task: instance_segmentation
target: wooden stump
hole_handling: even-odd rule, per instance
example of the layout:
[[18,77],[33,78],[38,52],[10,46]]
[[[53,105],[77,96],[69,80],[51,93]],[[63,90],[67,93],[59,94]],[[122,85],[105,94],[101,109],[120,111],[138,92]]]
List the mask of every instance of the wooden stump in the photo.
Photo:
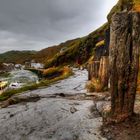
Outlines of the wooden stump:
[[98,78],[99,74],[98,76],[99,71],[100,61],[93,61],[93,63],[91,64],[89,64],[88,69],[88,80],[91,80],[93,78]]
[[109,57],[107,56],[102,56],[100,61],[99,74],[98,72],[99,78],[99,80],[103,88],[108,88],[108,84],[109,76],[108,72],[109,66]]

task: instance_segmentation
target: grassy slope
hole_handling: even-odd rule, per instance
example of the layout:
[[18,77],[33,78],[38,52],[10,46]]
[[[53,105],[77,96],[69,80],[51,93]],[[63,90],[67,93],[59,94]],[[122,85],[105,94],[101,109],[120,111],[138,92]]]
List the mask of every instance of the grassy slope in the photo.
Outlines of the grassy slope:
[[48,61],[48,60],[52,58],[58,53],[59,53],[62,48],[68,48],[72,46],[77,40],[80,40],[78,39],[72,39],[74,40],[69,40],[65,42],[58,45],[43,49],[37,52],[33,51],[11,51],[1,54],[0,55],[0,62],[15,63],[21,63],[21,64],[25,62],[26,60],[30,60],[34,59],[38,61],[39,62],[44,63]]
[[58,45],[47,48],[44,49],[36,53],[36,56],[35,54],[34,59],[40,62],[44,63],[48,61],[49,59],[53,58],[56,54],[60,52],[61,49],[67,47],[65,48],[69,48],[74,42],[78,40],[79,39],[75,39],[73,40],[69,40],[65,42]]
[[105,24],[101,27],[87,36],[86,36],[82,38],[80,38],[72,42],[70,46],[62,53],[58,53],[51,59],[47,61],[46,62],[46,66],[47,68],[53,66],[57,66],[69,64],[76,64],[74,63],[79,62],[81,64],[85,63],[90,57],[91,56],[92,56],[94,52],[95,44],[99,41],[97,40],[101,37],[104,37],[104,31],[107,29],[108,25],[107,23]]

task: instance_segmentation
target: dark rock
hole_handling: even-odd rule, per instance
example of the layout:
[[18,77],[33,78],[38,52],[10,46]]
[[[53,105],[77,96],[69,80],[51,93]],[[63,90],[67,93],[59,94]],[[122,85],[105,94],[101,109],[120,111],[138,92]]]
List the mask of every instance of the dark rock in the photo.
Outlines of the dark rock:
[[75,107],[71,107],[70,110],[70,111],[72,114],[78,111]]

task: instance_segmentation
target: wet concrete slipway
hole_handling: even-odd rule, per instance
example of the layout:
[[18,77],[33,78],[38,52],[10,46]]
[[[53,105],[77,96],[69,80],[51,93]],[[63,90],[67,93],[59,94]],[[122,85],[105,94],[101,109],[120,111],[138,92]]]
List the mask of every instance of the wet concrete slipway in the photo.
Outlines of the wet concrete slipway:
[[[24,93],[12,98],[32,99],[30,100],[25,100],[22,102],[9,106],[0,109],[0,140],[106,140],[100,134],[100,127],[102,124],[102,119],[99,114],[97,110],[98,106],[92,98],[85,97],[86,90],[85,89],[85,85],[87,81],[87,70],[75,70],[75,74],[69,78],[61,81],[47,88],[44,88]],[[103,104],[99,100],[99,104]]]

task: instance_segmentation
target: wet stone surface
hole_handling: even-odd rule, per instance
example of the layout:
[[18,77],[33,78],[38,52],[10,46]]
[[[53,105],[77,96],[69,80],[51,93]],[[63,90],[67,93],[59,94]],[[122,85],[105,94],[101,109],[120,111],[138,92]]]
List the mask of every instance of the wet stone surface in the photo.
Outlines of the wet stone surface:
[[84,88],[87,80],[87,70],[82,71],[75,71],[76,74],[65,80],[63,80],[47,88],[43,89],[36,90],[31,92],[26,92],[25,94],[17,95],[21,97],[19,98],[27,97],[32,99],[31,96],[37,97],[39,99],[34,101],[30,100],[13,105],[0,109],[0,139],[5,140],[63,140],[106,140],[100,134],[100,127],[102,124],[102,119],[99,113],[93,100],[80,100],[80,97],[78,100],[74,99],[69,99],[60,97],[58,98],[47,98],[48,93],[51,95],[60,93],[64,95],[73,94],[81,94],[87,92]]

